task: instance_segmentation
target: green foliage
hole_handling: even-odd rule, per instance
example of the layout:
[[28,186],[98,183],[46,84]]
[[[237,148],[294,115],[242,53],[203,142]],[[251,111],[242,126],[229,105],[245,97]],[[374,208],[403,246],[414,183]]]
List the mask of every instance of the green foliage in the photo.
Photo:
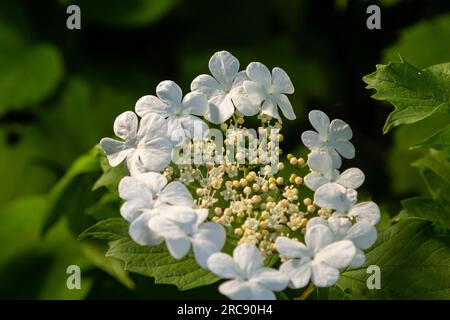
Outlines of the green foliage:
[[155,278],[155,283],[164,284],[172,284],[176,286],[181,290],[185,290],[192,289],[197,287],[209,285],[219,280],[219,278],[210,272],[200,268],[191,256],[178,260],[174,259],[167,251],[164,244],[155,247],[141,246],[135,243],[128,235],[128,225],[126,221],[120,218],[113,218],[101,221],[88,229],[80,235],[81,238],[92,237],[98,238],[104,240],[109,240],[109,249],[106,256],[116,258],[122,260],[125,264],[125,270],[136,273]]
[[413,148],[432,148],[434,149],[441,150],[446,157],[450,157],[450,125],[448,125],[448,126],[438,131],[420,143],[414,146]]
[[363,80],[368,84],[367,88],[378,91],[372,97],[378,100],[387,100],[393,104],[395,109],[389,116],[383,129],[384,133],[401,124],[410,124],[424,119],[434,114],[450,115],[450,95],[448,89],[450,86],[450,63],[446,63],[434,66],[421,70],[404,61],[397,63],[390,63],[387,65],[377,65],[377,71],[364,77]]

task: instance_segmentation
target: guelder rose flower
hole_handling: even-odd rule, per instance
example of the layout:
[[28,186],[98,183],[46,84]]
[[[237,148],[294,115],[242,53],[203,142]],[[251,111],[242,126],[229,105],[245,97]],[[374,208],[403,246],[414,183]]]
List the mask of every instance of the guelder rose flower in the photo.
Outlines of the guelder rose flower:
[[327,287],[336,283],[339,277],[340,273],[339,269],[347,267],[353,259],[356,253],[356,249],[353,243],[348,240],[344,240],[333,242],[334,238],[331,229],[325,225],[318,224],[308,228],[305,237],[305,241],[306,245],[297,241],[284,237],[278,237],[275,243],[277,249],[281,255],[292,259],[285,262],[280,266],[280,270],[288,276],[290,280],[290,287],[295,288],[301,288],[307,285],[310,281],[318,287]]
[[328,152],[333,162],[333,168],[339,168],[342,162],[340,155],[347,159],[352,159],[355,155],[355,149],[353,145],[349,140],[351,139],[353,134],[350,126],[340,119],[335,119],[330,123],[328,116],[323,112],[318,110],[314,110],[309,113],[309,119],[312,125],[317,131],[317,132],[309,130],[304,132],[301,137],[302,141],[306,147],[313,151],[316,150],[322,150]]
[[148,114],[154,113],[167,118],[169,133],[176,133],[183,136],[186,131],[189,137],[202,137],[208,132],[208,127],[204,121],[196,116],[202,116],[206,113],[208,103],[206,97],[202,94],[194,92],[189,93],[183,98],[181,89],[174,81],[163,81],[157,85],[156,92],[157,96],[149,95],[144,96],[137,101],[135,108],[136,113],[142,117]]
[[294,87],[287,73],[282,69],[277,67],[273,68],[271,73],[264,64],[257,62],[252,62],[247,66],[246,71],[247,75],[250,80],[244,81],[244,87],[245,91],[253,102],[257,104],[262,104],[262,113],[266,114],[281,121],[278,111],[277,106],[280,108],[283,114],[288,119],[293,121],[296,117],[291,104],[286,95],[294,93]]
[[242,85],[243,81],[248,79],[245,72],[239,72],[239,61],[227,51],[221,51],[215,53],[211,58],[209,62],[209,70],[213,76],[203,74],[196,77],[191,84],[191,91],[205,94],[209,101],[208,110],[205,115],[206,119],[211,122],[217,124],[223,123],[233,115],[235,108],[244,116],[256,115],[259,111],[259,106],[254,104],[249,100],[244,91]]
[[[199,266],[203,268],[207,268],[206,260],[213,254],[220,251],[225,243],[226,235],[224,228],[220,225],[213,222],[208,222],[204,223],[208,215],[208,209],[195,209],[197,217],[193,222],[185,223],[171,219],[166,215],[160,215],[152,219],[148,223],[150,229],[154,230],[164,238],[168,249],[171,255],[177,259],[181,259],[187,255],[192,245],[195,258]],[[179,210],[176,208],[169,208],[168,211]]]
[[321,224],[324,225],[329,226],[333,233],[333,241],[346,240],[352,241],[356,248],[356,255],[350,263],[350,267],[359,267],[363,265],[365,261],[365,256],[363,250],[367,249],[373,245],[377,238],[377,233],[375,227],[367,221],[360,221],[355,224],[352,224],[348,217],[338,214],[334,214],[327,220],[317,217],[310,219],[307,224],[307,228],[311,228],[312,226]]
[[360,169],[356,168],[350,168],[341,173],[335,169],[322,173],[314,171],[308,174],[304,177],[305,183],[311,190],[316,191],[320,187],[325,184],[329,182],[334,182],[344,187],[352,189],[356,189],[362,185],[365,178],[364,173]]
[[345,215],[352,218],[354,217],[358,221],[365,221],[375,226],[379,221],[381,216],[378,206],[372,201],[363,202],[356,204],[357,198],[357,192],[352,189],[348,189],[341,185],[336,183],[326,183],[317,189],[314,195],[314,202],[321,207],[334,210],[339,214]]
[[125,141],[121,142],[110,138],[104,138],[100,141],[100,145],[106,154],[110,165],[116,167],[126,159],[128,168],[131,172],[148,171],[160,171],[166,167],[171,161],[171,155],[173,146],[169,139],[167,139],[167,123],[165,119],[158,115],[154,114],[149,114],[141,119],[140,124],[135,113],[128,111],[119,115],[114,122],[114,131],[115,135]]
[[[130,224],[129,234],[134,241],[142,245],[158,245],[164,240],[158,233],[148,227],[148,222],[155,217],[159,215],[163,215],[167,218],[184,223],[191,223],[196,220],[196,215],[192,209],[194,202],[192,196],[184,185],[180,182],[172,182],[167,185],[167,179],[161,174],[152,172],[148,172],[134,176],[127,176],[122,179],[119,184],[119,195],[125,201],[120,210],[122,217],[127,220]],[[167,210],[172,207],[177,210]]]
[[281,291],[285,289],[288,283],[288,279],[283,273],[271,268],[264,267],[261,254],[254,244],[244,243],[235,248],[233,252],[233,257],[223,253],[216,253],[210,256],[207,262],[209,270],[224,279],[233,279],[224,283],[219,286],[219,292],[231,299],[238,300],[272,300],[277,299],[272,291]]

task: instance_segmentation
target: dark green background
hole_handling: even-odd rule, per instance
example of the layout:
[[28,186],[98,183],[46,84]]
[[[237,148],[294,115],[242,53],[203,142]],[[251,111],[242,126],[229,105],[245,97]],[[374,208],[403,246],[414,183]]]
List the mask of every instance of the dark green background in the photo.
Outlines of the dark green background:
[[[86,152],[104,136],[111,136],[114,117],[126,110],[132,110],[137,99],[146,94],[153,94],[158,81],[172,79],[188,92],[191,80],[200,73],[208,73],[207,62],[215,51],[228,50],[240,60],[242,70],[250,61],[261,61],[269,67],[280,66],[288,72],[297,90],[291,99],[298,120],[285,122],[283,150],[303,155],[300,134],[308,128],[307,111],[316,108],[323,110],[332,118],[341,118],[353,127],[357,155],[354,160],[345,162],[344,166],[359,166],[366,174],[366,183],[361,190],[362,198],[372,198],[391,214],[398,212],[400,198],[426,193],[419,172],[408,165],[421,151],[409,152],[407,148],[442,124],[438,118],[427,119],[420,127],[412,125],[382,136],[382,126],[392,107],[371,99],[361,77],[375,70],[375,64],[399,60],[399,54],[407,61],[421,68],[450,60],[450,2],[434,0],[336,1],[211,1],[154,0],[92,1],[1,1],[0,6],[0,298],[213,298],[219,296],[214,286],[182,293],[170,286],[154,286],[151,279],[132,275],[137,287],[131,291],[94,265],[62,221],[45,236],[40,234],[49,190],[78,156]],[[72,263],[82,265],[87,284],[81,292],[68,292],[65,288],[65,267]],[[382,30],[366,29],[366,7],[374,2],[382,7]],[[67,30],[66,25],[66,6],[73,3],[81,7],[81,30]]]

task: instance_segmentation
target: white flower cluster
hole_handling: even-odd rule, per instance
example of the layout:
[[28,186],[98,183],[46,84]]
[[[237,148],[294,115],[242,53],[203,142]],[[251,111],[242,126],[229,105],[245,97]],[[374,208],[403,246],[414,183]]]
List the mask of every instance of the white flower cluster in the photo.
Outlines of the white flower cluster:
[[[341,120],[330,121],[322,111],[312,111],[308,117],[317,132],[305,131],[301,139],[311,151],[307,161],[288,155],[292,168],[308,165],[312,172],[303,178],[293,173],[288,181],[276,176],[274,170],[260,162],[245,162],[246,157],[244,152],[239,162],[218,164],[213,162],[177,164],[174,159],[174,150],[181,145],[195,149],[199,144],[214,151],[214,145],[207,138],[210,123],[230,132],[224,141],[227,149],[242,132],[244,120],[244,116],[256,116],[262,121],[258,131],[270,128],[282,129],[279,108],[286,119],[295,119],[294,111],[286,95],[295,92],[287,73],[278,67],[270,71],[260,62],[251,62],[244,71],[239,71],[239,61],[227,51],[214,53],[209,62],[210,75],[200,75],[192,81],[191,92],[183,96],[181,88],[174,81],[163,81],[156,87],[156,96],[147,95],[136,101],[135,112],[127,111],[118,116],[114,124],[114,134],[123,141],[107,138],[102,139],[100,143],[112,167],[124,163],[128,173],[119,183],[119,195],[124,201],[120,211],[122,216],[130,223],[129,232],[131,238],[140,245],[155,246],[165,242],[169,253],[177,260],[187,256],[191,250],[199,266],[225,279],[231,279],[219,286],[219,292],[232,299],[275,299],[274,291],[281,291],[288,287],[301,288],[311,282],[318,287],[332,286],[338,279],[340,270],[349,266],[361,266],[364,262],[363,250],[371,246],[376,239],[375,225],[381,217],[378,208],[373,202],[356,203],[357,193],[355,189],[363,183],[364,175],[359,169],[353,168],[340,173],[341,157],[354,158],[355,149],[348,140],[353,136],[350,127]],[[264,266],[265,259],[273,256],[278,251],[283,258],[279,270]],[[228,234],[233,236],[231,243],[238,237],[232,256],[221,252]],[[315,192],[314,201],[301,195],[303,183]],[[267,144],[278,146],[283,136],[277,133]],[[277,170],[282,171],[286,166],[277,160],[282,149],[276,149]]]

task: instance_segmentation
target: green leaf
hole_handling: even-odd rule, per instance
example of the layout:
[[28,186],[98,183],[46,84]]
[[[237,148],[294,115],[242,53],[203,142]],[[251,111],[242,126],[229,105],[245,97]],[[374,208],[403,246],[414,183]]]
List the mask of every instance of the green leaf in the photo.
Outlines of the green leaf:
[[122,218],[112,218],[103,220],[90,227],[83,232],[79,237],[80,240],[86,238],[91,237],[103,240],[114,241],[112,240],[117,240],[128,237],[128,232],[129,224]]
[[93,186],[93,190],[96,190],[102,187],[105,187],[111,192],[118,194],[118,186],[120,181],[123,177],[127,175],[125,168],[122,164],[116,167],[111,167],[103,151],[99,152],[99,153],[100,162],[103,172],[103,173]]
[[450,114],[450,96],[449,92],[450,84],[450,63],[436,65],[423,70],[418,69],[404,61],[399,63],[390,63],[387,65],[377,65],[377,71],[364,77],[363,80],[368,84],[366,88],[377,90],[373,97],[378,100],[386,100],[393,104],[396,109],[389,115],[383,130],[384,134],[392,128],[401,124],[410,124],[424,119],[435,113]]
[[102,221],[91,227],[81,234],[79,238],[94,237],[105,240],[110,240],[109,245],[110,247],[106,255],[113,258],[119,259],[125,263],[125,270],[147,276],[155,278],[155,283],[166,284],[172,284],[176,286],[181,290],[186,290],[211,284],[219,280],[219,278],[210,272],[200,268],[193,257],[189,256],[179,260],[174,259],[168,252],[164,244],[152,247],[137,245],[128,235],[128,224],[123,218],[113,218]]
[[450,157],[450,124],[444,128],[438,131],[428,138],[420,143],[412,147],[413,149],[422,148],[430,148],[437,149],[442,151],[446,157]]
[[71,1],[69,3],[79,5],[82,10],[83,18],[94,23],[104,25],[136,27],[154,22],[161,18],[178,3],[178,0],[129,0],[125,2],[120,0],[99,0],[95,1],[81,0]]
[[[343,273],[334,289],[334,294],[328,298],[345,299],[448,299],[450,295],[450,282],[446,280],[450,271],[450,235],[441,236],[436,233],[435,227],[432,221],[416,218],[409,218],[394,225],[387,230],[379,234],[379,238],[372,248],[366,253],[366,262],[363,267],[353,270],[348,270]],[[380,267],[381,273],[381,289],[368,290],[366,282],[369,276],[366,272],[366,268],[371,265],[376,265]]]
[[431,150],[429,154],[413,163],[413,167],[414,166],[420,169],[425,180],[428,188],[434,199],[444,199],[450,203],[450,196],[447,191],[450,190],[450,164],[441,152],[435,150]]

